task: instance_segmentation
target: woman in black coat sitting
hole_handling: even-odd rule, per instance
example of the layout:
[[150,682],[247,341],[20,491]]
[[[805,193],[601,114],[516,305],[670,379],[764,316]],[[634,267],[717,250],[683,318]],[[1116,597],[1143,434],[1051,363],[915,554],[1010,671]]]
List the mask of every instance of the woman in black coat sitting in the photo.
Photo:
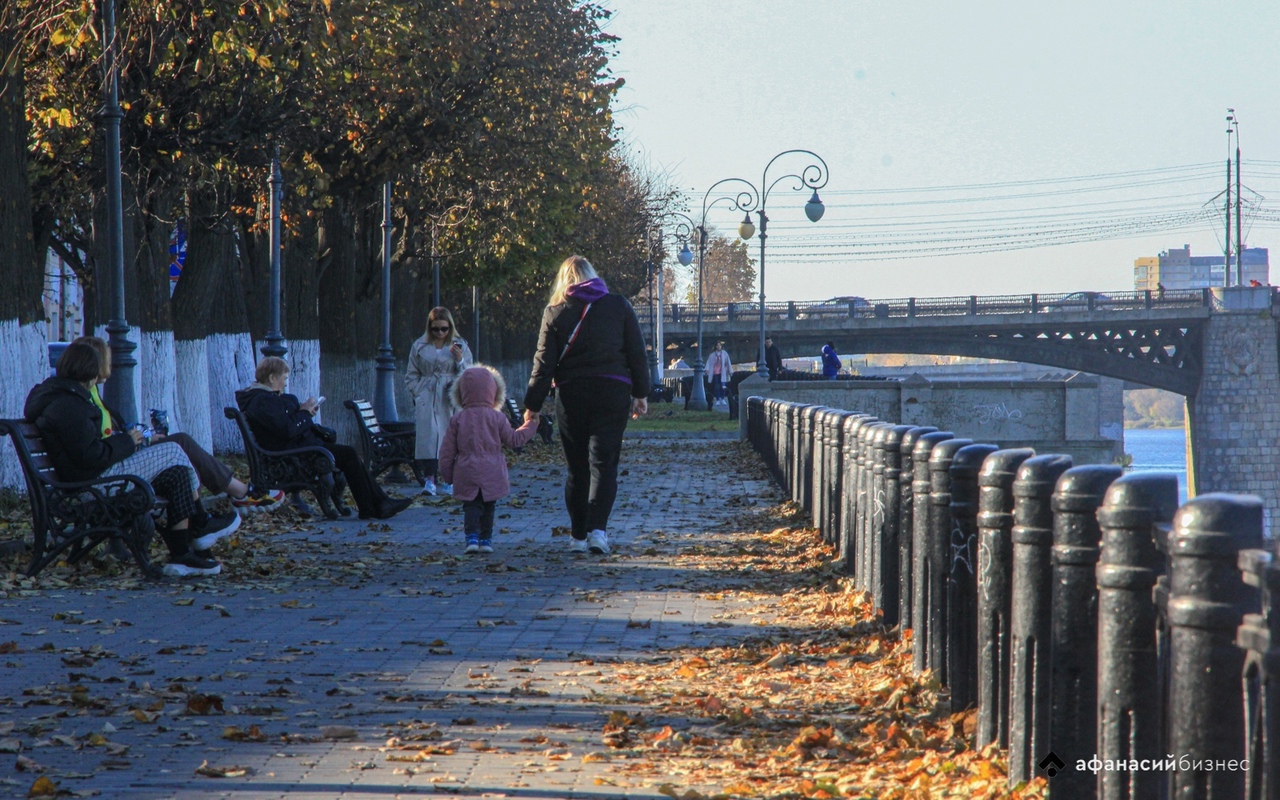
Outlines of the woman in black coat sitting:
[[[320,405],[314,397],[300,403],[295,395],[285,393],[290,368],[282,358],[272,356],[263,358],[257,365],[254,384],[236,393],[236,401],[260,446],[267,450],[287,450],[310,446],[321,446],[333,453],[335,464],[348,483],[362,519],[389,519],[412,504],[408,498],[391,498],[384,492],[361,461],[354,447],[323,440],[313,419]],[[341,503],[342,484],[335,485],[334,499],[340,514],[349,515],[351,510]]]
[[38,428],[60,481],[77,482],[118,475],[135,474],[150,483],[156,495],[169,501],[166,515],[169,525],[159,530],[171,554],[163,572],[170,575],[217,575],[222,567],[207,551],[218,539],[236,530],[240,519],[235,513],[210,519],[198,503],[198,485],[195,471],[182,449],[175,442],[146,446],[140,430],[114,431],[111,414],[93,396],[100,369],[98,352],[83,341],[69,344],[58,361],[55,375],[34,388],[27,397],[23,417]]

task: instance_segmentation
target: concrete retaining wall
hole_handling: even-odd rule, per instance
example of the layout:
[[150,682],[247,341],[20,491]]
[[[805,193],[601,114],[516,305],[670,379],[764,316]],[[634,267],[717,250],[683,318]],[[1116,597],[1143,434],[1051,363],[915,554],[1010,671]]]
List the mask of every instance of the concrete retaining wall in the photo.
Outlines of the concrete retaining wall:
[[870,381],[769,381],[755,375],[740,386],[740,438],[746,438],[746,399],[751,396],[770,397],[872,414],[882,420],[901,424],[934,425],[963,437],[1007,447],[1033,447],[1039,452],[1071,454],[1076,463],[1110,463],[1123,453],[1123,381],[1076,374],[1065,380],[928,380],[916,374],[904,380]]

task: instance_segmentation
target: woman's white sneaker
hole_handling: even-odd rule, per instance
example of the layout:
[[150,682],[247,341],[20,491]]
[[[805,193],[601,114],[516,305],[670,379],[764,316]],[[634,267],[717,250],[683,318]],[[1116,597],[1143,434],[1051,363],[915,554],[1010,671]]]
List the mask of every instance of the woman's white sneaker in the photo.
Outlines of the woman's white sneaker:
[[593,530],[588,533],[586,542],[588,550],[592,553],[599,554],[608,554],[610,551],[606,532],[602,530]]
[[437,496],[437,488],[434,479],[428,478],[425,482],[421,493],[424,495],[433,496]]
[[588,552],[588,539],[577,539],[571,537],[569,544],[569,549],[571,553],[579,554]]

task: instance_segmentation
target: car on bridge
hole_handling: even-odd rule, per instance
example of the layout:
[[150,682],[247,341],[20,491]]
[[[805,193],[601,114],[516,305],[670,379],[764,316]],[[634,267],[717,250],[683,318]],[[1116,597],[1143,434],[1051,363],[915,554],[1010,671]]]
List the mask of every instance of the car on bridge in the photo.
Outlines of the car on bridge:
[[1099,306],[1103,306],[1111,300],[1109,295],[1094,291],[1078,291],[1062,296],[1054,296],[1049,299],[1042,299],[1039,303],[1040,310],[1047,311],[1091,311]]
[[838,317],[851,317],[872,314],[872,304],[862,296],[841,296],[831,298],[822,302],[800,306],[796,316],[801,319],[810,319]]

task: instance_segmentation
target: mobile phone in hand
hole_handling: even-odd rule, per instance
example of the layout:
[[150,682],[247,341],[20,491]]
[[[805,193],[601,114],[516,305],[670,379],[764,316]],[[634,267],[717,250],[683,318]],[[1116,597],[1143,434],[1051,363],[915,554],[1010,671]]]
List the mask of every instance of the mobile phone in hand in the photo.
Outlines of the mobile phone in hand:
[[316,406],[320,406],[321,405],[325,402],[326,398],[325,396],[321,396],[317,398],[316,399]]

